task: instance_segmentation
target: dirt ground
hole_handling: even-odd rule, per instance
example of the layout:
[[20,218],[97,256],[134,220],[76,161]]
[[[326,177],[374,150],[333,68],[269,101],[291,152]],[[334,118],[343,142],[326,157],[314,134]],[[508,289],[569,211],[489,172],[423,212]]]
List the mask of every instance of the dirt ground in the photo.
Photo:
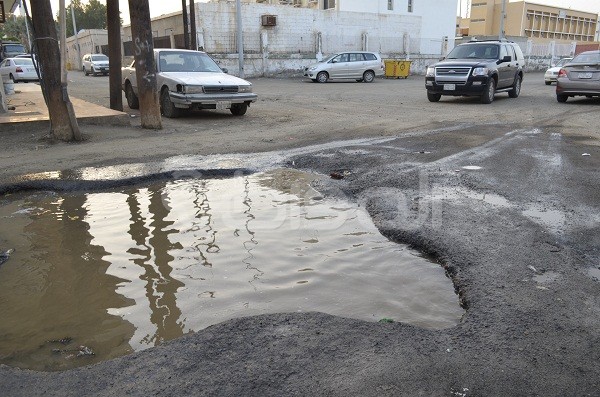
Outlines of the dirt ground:
[[[154,348],[100,364],[58,373],[39,373],[0,366],[0,394],[11,396],[56,395],[283,396],[597,396],[600,387],[600,290],[597,275],[600,270],[600,139],[597,99],[575,99],[559,105],[554,96],[554,86],[545,86],[542,74],[527,74],[519,99],[500,93],[491,105],[481,105],[477,99],[444,97],[440,103],[428,103],[422,77],[412,76],[406,80],[377,80],[373,84],[351,83],[315,84],[302,79],[257,79],[252,81],[259,98],[244,117],[234,117],[226,112],[204,111],[174,120],[164,120],[163,131],[141,130],[138,113],[130,110],[132,128],[84,126],[85,143],[49,143],[41,138],[47,131],[1,132],[3,152],[0,161],[4,190],[23,180],[23,174],[152,162],[146,173],[174,166],[202,170],[207,155],[248,154],[236,166],[253,168],[252,154],[262,152],[282,164],[321,173],[347,172],[343,180],[325,179],[316,187],[324,196],[344,197],[364,205],[382,234],[395,242],[408,244],[436,258],[451,277],[466,313],[459,326],[444,330],[427,330],[399,323],[371,323],[315,313],[277,314],[231,320]],[[107,77],[86,78],[76,73],[71,76],[70,94],[106,106],[108,101]],[[399,206],[399,198],[412,204],[407,209]]]

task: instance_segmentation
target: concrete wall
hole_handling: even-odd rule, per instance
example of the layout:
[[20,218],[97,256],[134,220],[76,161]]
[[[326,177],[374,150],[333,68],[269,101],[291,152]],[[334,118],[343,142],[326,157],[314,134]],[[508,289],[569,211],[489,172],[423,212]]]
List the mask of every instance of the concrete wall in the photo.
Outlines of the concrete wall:
[[[449,37],[449,47],[453,46],[456,5],[451,1],[440,1],[434,6],[421,3],[420,13],[425,13],[426,17],[417,14],[418,7],[414,13],[378,13],[370,6],[371,12],[321,10],[266,4],[242,4],[242,17],[246,76],[270,75],[297,71],[327,54],[345,50],[369,50],[379,52],[386,58],[403,59],[426,55],[435,60],[445,51],[444,36]],[[200,39],[198,44],[220,61],[234,74],[238,74],[237,60],[236,23],[235,2],[196,3],[196,18]],[[261,25],[261,15],[276,15],[277,26],[265,27]],[[340,3],[340,8],[352,5],[349,1]],[[440,12],[449,17],[440,19]],[[364,2],[354,2],[364,6]]]

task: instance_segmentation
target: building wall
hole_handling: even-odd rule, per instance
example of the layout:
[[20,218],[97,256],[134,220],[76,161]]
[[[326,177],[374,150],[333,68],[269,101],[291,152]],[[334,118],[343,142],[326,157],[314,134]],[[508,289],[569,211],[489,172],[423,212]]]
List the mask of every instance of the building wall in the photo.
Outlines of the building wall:
[[[404,7],[407,0],[394,0],[403,4],[403,11],[378,13],[371,2],[347,0],[337,1],[336,6],[363,11],[324,10],[311,7],[296,7],[265,2],[245,2],[241,3],[245,62],[244,75],[250,76],[298,73],[302,68],[328,54],[345,50],[367,50],[379,52],[384,58],[411,59],[415,68],[423,68],[432,60],[437,59],[454,45],[456,3],[452,0],[437,1],[434,6],[421,1],[415,2],[414,12],[409,13]],[[219,0],[195,5],[198,36],[198,45],[218,60],[234,74],[238,74],[237,52],[236,1]],[[159,31],[159,36],[177,24],[182,26],[180,13],[173,15],[168,15],[152,21],[152,31]],[[277,22],[275,26],[263,26],[261,17],[265,15],[274,15]],[[130,40],[130,27],[124,27],[123,39]],[[378,0],[381,5],[387,10],[387,0]]]

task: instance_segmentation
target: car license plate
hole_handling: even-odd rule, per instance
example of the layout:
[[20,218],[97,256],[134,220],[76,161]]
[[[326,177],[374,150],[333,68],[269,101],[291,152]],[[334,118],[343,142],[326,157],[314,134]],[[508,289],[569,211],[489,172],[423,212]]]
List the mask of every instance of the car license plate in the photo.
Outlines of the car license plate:
[[579,73],[579,78],[582,79],[591,79],[592,77],[592,72],[586,72],[584,73]]
[[456,86],[455,84],[444,84],[443,89],[446,91],[451,91],[455,90]]
[[218,101],[216,104],[216,110],[225,110],[230,108],[231,106],[231,101]]

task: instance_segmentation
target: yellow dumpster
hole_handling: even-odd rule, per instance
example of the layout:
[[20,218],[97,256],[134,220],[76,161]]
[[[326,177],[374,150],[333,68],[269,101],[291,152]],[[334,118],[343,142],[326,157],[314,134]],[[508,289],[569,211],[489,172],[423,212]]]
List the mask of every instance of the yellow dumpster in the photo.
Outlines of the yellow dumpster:
[[395,78],[407,78],[409,74],[411,61],[403,60],[384,60],[385,72],[385,76],[386,78],[390,77]]

